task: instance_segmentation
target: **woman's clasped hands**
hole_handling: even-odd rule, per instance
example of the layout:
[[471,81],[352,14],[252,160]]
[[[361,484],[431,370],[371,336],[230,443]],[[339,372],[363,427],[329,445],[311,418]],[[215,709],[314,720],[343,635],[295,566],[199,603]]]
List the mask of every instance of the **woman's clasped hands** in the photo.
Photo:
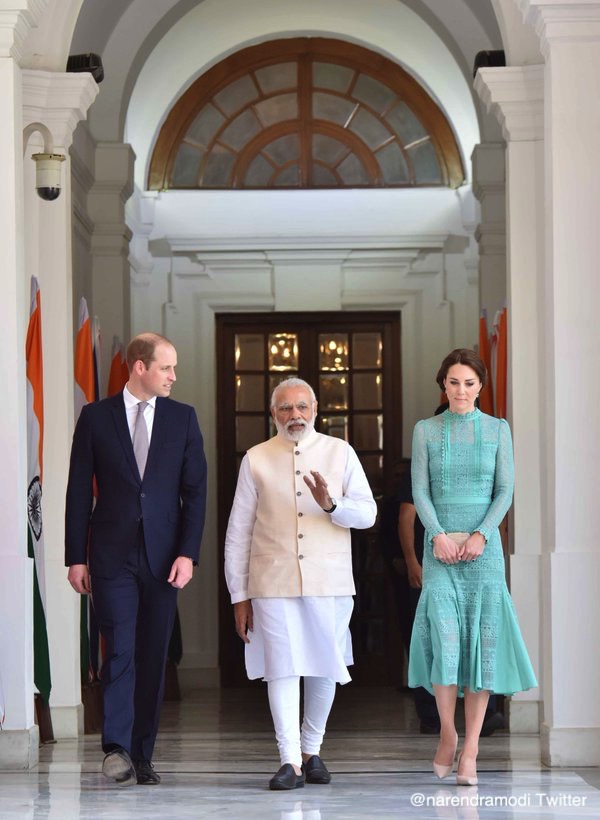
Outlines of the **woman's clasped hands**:
[[474,560],[482,554],[485,547],[485,539],[482,533],[476,531],[469,536],[461,545],[458,544],[445,533],[440,533],[433,538],[433,555],[435,559],[446,564],[455,564],[461,561],[469,562]]

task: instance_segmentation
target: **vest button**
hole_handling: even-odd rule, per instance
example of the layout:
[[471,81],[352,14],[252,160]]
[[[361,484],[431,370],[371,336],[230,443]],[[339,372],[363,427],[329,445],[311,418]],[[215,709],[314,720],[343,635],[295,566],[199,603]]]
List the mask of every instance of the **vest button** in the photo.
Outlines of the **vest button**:
[[145,498],[146,494],[143,492],[140,494],[141,498]]
[[301,553],[298,557],[299,560],[302,560],[304,557]]
[[301,539],[303,538],[303,534],[301,532],[299,535],[298,533],[298,538]]
[[296,475],[300,475],[301,471],[300,470],[296,470],[296,474],[295,472]]
[[295,455],[299,455],[300,453],[299,449],[298,451],[297,449],[295,452]]
[[301,491],[297,491],[296,494],[297,496],[301,496],[302,494],[302,492]]
[[303,515],[302,511],[301,513],[300,511],[298,514],[298,517],[302,517]]

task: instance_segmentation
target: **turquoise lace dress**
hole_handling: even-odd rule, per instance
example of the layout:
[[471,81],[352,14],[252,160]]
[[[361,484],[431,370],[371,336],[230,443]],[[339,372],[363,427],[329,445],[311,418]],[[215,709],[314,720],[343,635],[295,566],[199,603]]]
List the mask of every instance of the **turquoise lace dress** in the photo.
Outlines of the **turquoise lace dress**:
[[[511,694],[538,686],[522,637],[505,580],[505,566],[498,527],[511,503],[514,479],[512,444],[508,423],[475,410],[463,415],[447,411],[438,416],[418,422],[414,429],[412,459],[412,487],[415,506],[426,531],[423,564],[423,585],[413,627],[408,674],[410,687],[424,687],[433,693],[432,684],[457,685],[461,697],[466,689]],[[432,539],[438,532],[481,532],[486,538],[485,550],[477,559],[452,565],[444,564],[433,557]]]

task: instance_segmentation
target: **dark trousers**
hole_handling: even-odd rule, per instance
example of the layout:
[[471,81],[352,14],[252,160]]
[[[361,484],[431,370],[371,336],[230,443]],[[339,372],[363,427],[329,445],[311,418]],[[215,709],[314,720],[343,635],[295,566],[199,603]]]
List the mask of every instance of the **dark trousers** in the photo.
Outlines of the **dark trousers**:
[[165,663],[176,610],[176,591],[165,579],[159,581],[152,575],[147,560],[143,537],[140,533],[139,541],[131,550],[125,565],[116,577],[108,579],[95,576],[92,580],[93,605],[105,646],[105,659],[101,672],[104,700],[104,713],[102,743],[105,753],[119,745],[129,752],[133,760],[151,760],[157,732],[164,687]]

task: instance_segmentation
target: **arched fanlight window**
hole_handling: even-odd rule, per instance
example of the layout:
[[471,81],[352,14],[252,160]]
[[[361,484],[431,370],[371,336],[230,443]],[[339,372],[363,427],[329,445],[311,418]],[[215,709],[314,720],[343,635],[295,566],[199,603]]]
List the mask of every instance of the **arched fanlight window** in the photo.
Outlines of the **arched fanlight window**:
[[398,65],[376,53],[350,43],[320,37],[272,41],[237,52],[202,75],[174,105],[161,130],[150,162],[149,189],[251,189],[443,186],[457,187],[464,182],[464,171],[455,137],[442,111],[420,85]]

